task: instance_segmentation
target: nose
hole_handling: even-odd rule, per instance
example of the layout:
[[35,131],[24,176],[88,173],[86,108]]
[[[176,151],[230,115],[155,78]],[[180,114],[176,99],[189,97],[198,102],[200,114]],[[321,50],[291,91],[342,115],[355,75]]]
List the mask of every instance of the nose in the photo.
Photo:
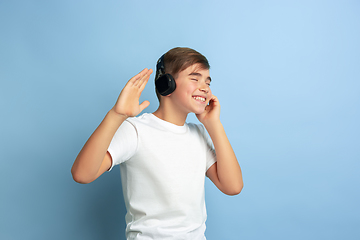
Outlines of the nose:
[[202,88],[199,90],[205,93],[208,93],[209,91],[209,89],[203,88]]
[[210,91],[210,88],[208,84],[204,83],[200,86],[200,91],[207,93]]

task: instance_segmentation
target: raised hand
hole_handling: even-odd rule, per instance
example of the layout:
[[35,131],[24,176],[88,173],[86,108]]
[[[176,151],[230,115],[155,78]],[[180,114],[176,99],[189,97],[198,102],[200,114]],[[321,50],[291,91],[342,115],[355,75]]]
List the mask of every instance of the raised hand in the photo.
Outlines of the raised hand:
[[115,105],[114,104],[113,110],[116,113],[122,115],[126,117],[133,117],[137,115],[147,107],[148,107],[150,103],[149,101],[145,101],[139,104],[139,99],[142,92],[146,85],[153,70],[145,68],[139,73],[130,79],[122,90]]
[[209,102],[209,103],[205,108],[204,112],[200,114],[196,114],[196,116],[200,122],[204,124],[206,128],[207,123],[208,124],[211,124],[216,121],[219,121],[220,119],[220,104],[217,97],[213,95],[212,96]]

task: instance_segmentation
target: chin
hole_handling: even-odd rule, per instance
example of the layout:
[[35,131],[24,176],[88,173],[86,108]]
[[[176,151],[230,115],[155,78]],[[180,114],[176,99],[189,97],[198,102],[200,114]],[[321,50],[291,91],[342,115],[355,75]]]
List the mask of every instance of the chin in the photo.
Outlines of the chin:
[[201,114],[206,110],[204,109],[200,109],[202,110],[193,111],[193,113],[197,114]]

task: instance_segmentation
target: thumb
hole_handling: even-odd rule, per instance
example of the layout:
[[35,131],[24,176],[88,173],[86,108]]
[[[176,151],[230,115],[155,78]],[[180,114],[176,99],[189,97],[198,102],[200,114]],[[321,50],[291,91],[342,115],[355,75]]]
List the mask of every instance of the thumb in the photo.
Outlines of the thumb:
[[150,105],[150,102],[146,100],[147,101],[143,101],[140,105],[140,111],[142,111]]

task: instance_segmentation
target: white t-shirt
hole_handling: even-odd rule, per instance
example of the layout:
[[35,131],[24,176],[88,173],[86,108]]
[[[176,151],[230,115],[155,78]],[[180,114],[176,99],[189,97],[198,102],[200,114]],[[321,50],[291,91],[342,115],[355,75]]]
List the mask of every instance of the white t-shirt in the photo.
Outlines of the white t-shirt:
[[187,239],[196,240],[205,239],[204,234],[205,230],[206,212],[204,194],[204,184],[206,171],[216,160],[215,152],[211,141],[202,125],[190,124],[179,126],[162,120],[151,114],[146,113],[138,117],[128,119],[119,127],[107,151],[112,155],[113,165],[121,164],[120,168],[124,199],[127,210],[126,219],[127,226],[126,231],[127,239],[135,239],[139,240],[146,239]]

